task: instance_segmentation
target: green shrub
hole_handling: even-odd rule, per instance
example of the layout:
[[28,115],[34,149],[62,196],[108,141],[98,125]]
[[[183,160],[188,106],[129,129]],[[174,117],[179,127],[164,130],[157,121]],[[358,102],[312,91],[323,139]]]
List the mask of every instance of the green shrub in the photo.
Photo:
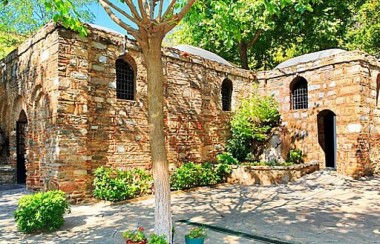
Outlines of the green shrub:
[[227,152],[219,154],[216,157],[216,161],[221,164],[234,165],[240,164],[239,163],[239,161],[235,158],[233,157],[231,153]]
[[232,169],[231,165],[225,163],[221,163],[216,166],[215,170],[218,177],[218,181],[219,183],[228,181],[227,180],[227,177],[231,174],[232,170]]
[[233,134],[232,133],[232,137],[227,141],[227,146],[226,144],[227,151],[233,155],[237,160],[241,162],[245,161],[250,152],[250,139],[248,138],[240,137]]
[[172,174],[171,179],[171,187],[178,190],[182,189],[186,189],[199,186],[206,186],[215,184],[220,180],[214,169],[213,165],[209,163],[197,164],[189,162],[184,164],[180,167]]
[[164,235],[160,235],[160,236],[156,234],[152,234],[149,239],[148,242],[148,244],[168,244],[170,243],[166,240],[166,236]]
[[51,231],[58,230],[64,223],[64,219],[63,217],[64,213],[69,212],[69,205],[66,199],[65,193],[61,191],[48,191],[24,196],[19,200],[17,210],[13,213],[19,230],[26,233],[30,233],[38,231]]
[[295,164],[299,164],[303,163],[303,156],[304,156],[302,151],[299,149],[292,149],[294,150],[290,150],[288,156],[288,160],[286,161],[294,163]]
[[232,135],[227,144],[227,150],[236,158],[240,161],[245,161],[250,152],[257,154],[261,153],[260,149],[269,138],[270,133],[273,128],[279,125],[280,119],[280,114],[278,110],[278,105],[275,99],[269,96],[260,96],[256,94],[249,99],[243,101],[231,120],[231,125]]
[[94,197],[104,200],[113,201],[120,201],[131,198],[148,194],[150,193],[152,188],[153,182],[153,178],[151,174],[145,170],[141,169],[134,169],[126,171],[115,169],[108,168],[101,166],[95,172],[95,178],[93,184],[95,188],[93,192]]

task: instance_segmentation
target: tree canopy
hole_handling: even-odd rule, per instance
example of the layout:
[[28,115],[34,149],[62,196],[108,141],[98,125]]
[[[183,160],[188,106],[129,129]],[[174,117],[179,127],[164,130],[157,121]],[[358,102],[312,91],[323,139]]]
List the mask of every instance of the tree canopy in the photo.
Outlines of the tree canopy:
[[176,43],[185,43],[201,47],[216,53],[234,63],[240,63],[242,67],[256,69],[273,67],[286,59],[309,52],[318,51],[330,48],[361,49],[375,55],[378,55],[379,40],[378,36],[380,23],[379,12],[379,2],[371,0],[349,0],[345,1],[325,0],[300,0],[296,1],[264,0],[253,1],[243,0],[224,0],[220,1],[200,0],[183,20],[179,27],[170,37]]
[[0,59],[3,57],[18,45],[42,26],[53,19],[60,22],[66,26],[75,29],[80,32],[84,33],[87,30],[82,26],[81,22],[89,22],[93,21],[94,17],[93,13],[87,8],[89,4],[97,1],[95,0],[55,0],[51,1],[47,0],[18,0],[6,1],[2,0],[0,3]]

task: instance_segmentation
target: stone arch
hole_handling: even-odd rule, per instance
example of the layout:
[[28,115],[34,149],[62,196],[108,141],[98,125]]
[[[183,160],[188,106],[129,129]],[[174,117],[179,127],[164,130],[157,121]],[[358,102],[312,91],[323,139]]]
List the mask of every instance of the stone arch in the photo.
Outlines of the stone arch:
[[19,114],[16,124],[16,147],[17,165],[16,170],[17,168],[17,183],[21,184],[25,184],[27,179],[27,166],[26,168],[27,160],[27,142],[28,138],[27,131],[28,120],[27,115],[24,109],[22,109]]
[[308,108],[308,82],[305,78],[301,76],[297,76],[297,77],[293,79],[289,86],[291,99],[290,100],[290,106],[291,110],[306,109]]
[[227,78],[223,80],[221,87],[222,110],[225,111],[231,111],[232,98],[233,88],[233,84],[231,80]]
[[336,118],[336,114],[332,111],[327,109],[318,113],[317,117],[318,137],[318,142],[325,154],[325,167],[336,168],[337,164],[336,160],[337,156],[337,151]]
[[26,105],[25,100],[23,96],[20,95],[16,97],[13,103],[13,107],[11,116],[12,124],[12,128],[14,128],[16,124],[14,124],[18,121],[21,111],[23,110],[27,119],[28,119],[28,110]]
[[136,86],[137,66],[135,60],[129,55],[125,54],[117,59],[115,63],[116,75],[116,96],[118,99],[131,100],[136,100]]

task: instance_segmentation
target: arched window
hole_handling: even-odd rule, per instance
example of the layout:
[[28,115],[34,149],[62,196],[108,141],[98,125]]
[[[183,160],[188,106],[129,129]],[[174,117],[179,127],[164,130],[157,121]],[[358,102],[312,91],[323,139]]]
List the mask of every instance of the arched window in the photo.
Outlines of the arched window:
[[293,81],[291,85],[291,107],[293,110],[302,109],[307,109],[308,107],[308,84],[305,78],[301,77],[296,77]]
[[131,65],[123,60],[119,58],[116,62],[116,90],[117,98],[120,99],[130,100],[134,100],[135,96],[135,73]]
[[222,98],[222,107],[223,111],[231,111],[231,102],[233,87],[232,81],[228,79],[225,79],[222,84],[221,92]]

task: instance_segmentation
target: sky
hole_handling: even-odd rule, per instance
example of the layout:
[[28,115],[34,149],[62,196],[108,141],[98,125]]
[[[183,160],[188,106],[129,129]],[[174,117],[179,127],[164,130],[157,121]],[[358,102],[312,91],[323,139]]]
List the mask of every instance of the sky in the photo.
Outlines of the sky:
[[126,31],[115,23],[112,20],[105,11],[102,6],[98,3],[93,3],[95,4],[91,4],[90,9],[94,14],[95,15],[95,19],[94,24],[112,29],[123,34],[126,34]]

